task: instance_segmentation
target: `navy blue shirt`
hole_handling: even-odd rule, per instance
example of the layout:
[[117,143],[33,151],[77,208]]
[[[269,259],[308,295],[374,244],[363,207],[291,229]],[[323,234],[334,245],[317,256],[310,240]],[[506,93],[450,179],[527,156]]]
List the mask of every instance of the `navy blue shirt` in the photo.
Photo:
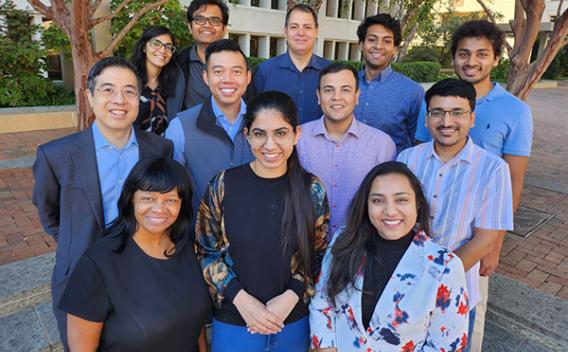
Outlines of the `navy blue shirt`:
[[424,95],[424,90],[418,83],[403,75],[393,71],[390,65],[370,81],[366,80],[364,69],[359,72],[359,83],[360,93],[359,102],[354,111],[355,117],[359,120],[388,134],[394,141],[397,147],[397,153],[412,146],[416,129],[417,121]]
[[322,113],[317,101],[316,91],[319,81],[319,72],[331,62],[313,54],[310,61],[301,73],[293,63],[288,53],[286,53],[268,60],[259,65],[255,73],[253,82],[256,94],[272,90],[279,91],[288,94],[297,106],[298,112],[299,122],[304,123],[315,120],[321,117]]

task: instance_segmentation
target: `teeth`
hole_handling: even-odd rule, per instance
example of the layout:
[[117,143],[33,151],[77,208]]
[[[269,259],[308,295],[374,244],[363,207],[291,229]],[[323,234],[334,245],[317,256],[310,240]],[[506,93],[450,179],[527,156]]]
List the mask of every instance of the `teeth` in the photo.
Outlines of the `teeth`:
[[383,222],[384,222],[388,225],[395,225],[401,222],[401,220],[383,220]]
[[113,114],[122,116],[126,114],[126,112],[121,110],[111,110],[109,111]]
[[231,93],[236,91],[236,89],[222,88],[221,91],[225,93]]

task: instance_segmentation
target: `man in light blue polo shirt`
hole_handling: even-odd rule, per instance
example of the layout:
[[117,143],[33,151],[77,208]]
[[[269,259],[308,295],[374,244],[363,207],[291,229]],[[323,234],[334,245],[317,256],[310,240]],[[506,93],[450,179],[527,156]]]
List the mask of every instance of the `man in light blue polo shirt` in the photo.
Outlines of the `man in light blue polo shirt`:
[[172,141],[174,146],[174,159],[184,165],[188,172],[192,183],[193,195],[192,205],[195,213],[204,194],[209,181],[220,171],[252,161],[253,157],[248,143],[242,131],[244,126],[244,115],[246,111],[246,105],[242,98],[251,79],[251,75],[246,58],[237,43],[228,39],[223,39],[209,45],[206,50],[206,69],[202,75],[211,92],[211,97],[206,102],[179,113],[176,118],[172,120],[166,132],[166,137]]
[[400,23],[387,14],[378,14],[378,15],[365,18],[358,28],[357,33],[365,62],[365,66],[359,73],[359,87],[361,92],[358,105],[355,110],[355,116],[358,120],[381,130],[386,133],[394,140],[398,152],[413,145],[417,118],[424,95],[423,89],[420,85],[404,75],[393,71],[390,63],[401,41],[401,32]]
[[406,163],[422,183],[426,197],[431,208],[432,238],[442,245],[447,247],[459,256],[465,268],[468,287],[470,311],[470,323],[468,342],[473,330],[477,306],[481,299],[480,286],[480,261],[490,254],[499,238],[501,231],[511,230],[513,226],[511,183],[508,164],[499,157],[474,144],[468,134],[472,126],[476,124],[475,103],[476,93],[472,84],[463,80],[447,79],[437,83],[426,92],[427,114],[426,124],[434,140],[403,151],[396,160]]
[[319,31],[317,15],[311,7],[303,4],[297,4],[286,13],[284,32],[288,48],[287,52],[262,63],[255,72],[253,85],[256,94],[271,90],[279,91],[288,94],[297,106],[300,124],[318,119],[323,114],[317,102],[316,92],[319,74],[322,69],[327,66],[330,62],[314,54],[314,46]]
[[[513,193],[513,206],[514,212],[518,208],[523,187],[528,160],[531,151],[533,127],[531,110],[527,104],[511,94],[498,84],[491,82],[490,75],[493,68],[497,65],[502,53],[504,34],[489,21],[467,21],[459,27],[453,35],[451,45],[454,69],[460,78],[473,84],[476,91],[476,124],[470,131],[470,136],[475,143],[493,154],[503,158],[509,166]],[[505,234],[502,232],[494,250],[481,261],[481,269],[482,302],[477,313],[477,320],[472,342],[472,351],[481,351],[481,343],[483,336],[484,324],[483,320],[488,287],[487,277],[495,271],[499,262],[499,257]],[[425,126],[424,108],[420,115],[415,138],[419,141],[426,141],[431,138]]]

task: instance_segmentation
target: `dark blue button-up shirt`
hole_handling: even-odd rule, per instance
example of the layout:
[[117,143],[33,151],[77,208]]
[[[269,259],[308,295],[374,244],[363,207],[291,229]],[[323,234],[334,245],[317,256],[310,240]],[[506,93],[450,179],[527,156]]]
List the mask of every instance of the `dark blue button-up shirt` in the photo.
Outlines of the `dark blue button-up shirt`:
[[364,69],[359,72],[359,79],[360,97],[354,113],[357,119],[383,131],[391,137],[395,143],[399,152],[413,145],[413,141],[416,129],[417,121],[425,91],[418,83],[403,75],[393,71],[390,65],[370,81],[366,80]]
[[272,90],[283,92],[289,95],[293,100],[297,107],[298,111],[299,122],[303,123],[318,119],[323,114],[317,102],[316,90],[319,80],[319,72],[331,62],[315,55],[312,56],[308,65],[300,72],[293,63],[288,53],[286,53],[263,62],[256,70],[253,82],[256,94]]

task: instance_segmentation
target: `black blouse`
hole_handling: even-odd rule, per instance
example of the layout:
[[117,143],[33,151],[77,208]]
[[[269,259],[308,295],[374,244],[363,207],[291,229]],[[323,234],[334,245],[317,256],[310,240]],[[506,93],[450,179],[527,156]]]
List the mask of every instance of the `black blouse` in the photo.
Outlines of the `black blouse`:
[[153,90],[146,85],[142,90],[140,97],[139,112],[136,120],[134,124],[135,127],[145,131],[163,136],[168,126],[167,110],[166,106],[167,106],[165,99],[160,94],[159,87]]
[[93,322],[104,322],[98,351],[194,351],[203,324],[211,309],[212,303],[191,243],[186,244],[179,253],[168,259],[159,259],[148,256],[131,238],[121,255],[113,252],[119,247],[120,237],[106,237],[95,243],[79,260],[61,300],[59,307],[63,311]]
[[384,239],[377,233],[372,248],[368,248],[369,255],[366,258],[364,274],[362,301],[362,319],[365,329],[367,329],[379,299],[402,257],[410,245],[414,236],[413,230],[409,234],[397,240],[388,240]]

